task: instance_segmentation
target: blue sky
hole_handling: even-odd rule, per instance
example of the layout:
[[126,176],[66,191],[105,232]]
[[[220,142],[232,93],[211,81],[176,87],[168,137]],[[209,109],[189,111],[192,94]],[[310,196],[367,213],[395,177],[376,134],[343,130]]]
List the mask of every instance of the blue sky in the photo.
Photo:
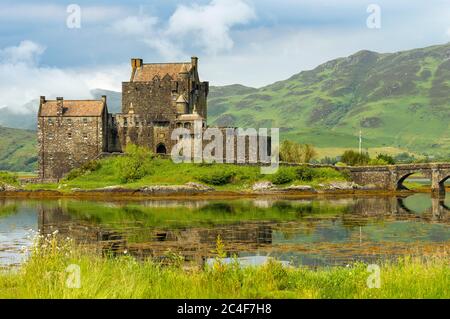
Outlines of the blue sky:
[[[450,0],[278,0],[205,0],[183,1],[168,0],[154,1],[121,1],[117,0],[99,1],[16,1],[0,0],[0,107],[9,106],[21,111],[21,105],[43,94],[50,96],[62,95],[68,98],[87,98],[90,89],[101,88],[120,90],[121,82],[129,78],[129,61],[131,57],[141,57],[147,62],[189,60],[191,55],[199,55],[201,77],[215,85],[238,83],[258,87],[280,80],[334,58],[349,55],[361,49],[390,52],[450,42]],[[66,9],[71,3],[80,7],[80,28],[67,28],[69,14]],[[367,20],[371,12],[367,12],[368,6],[373,4],[380,8],[380,28],[368,28]]]

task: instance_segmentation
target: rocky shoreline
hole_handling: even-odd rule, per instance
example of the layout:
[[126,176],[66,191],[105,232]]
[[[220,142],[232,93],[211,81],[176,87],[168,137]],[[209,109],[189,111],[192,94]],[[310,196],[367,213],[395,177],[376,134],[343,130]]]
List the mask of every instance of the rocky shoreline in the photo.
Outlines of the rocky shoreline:
[[212,198],[241,197],[280,196],[293,197],[298,196],[333,195],[371,194],[376,195],[384,194],[390,195],[399,193],[377,188],[369,185],[363,186],[357,184],[353,182],[334,182],[318,184],[319,187],[315,188],[310,185],[292,185],[285,187],[279,187],[267,181],[262,181],[254,184],[250,190],[220,190],[200,183],[190,182],[183,185],[153,185],[136,188],[126,188],[119,185],[93,189],[82,189],[78,188],[53,190],[43,189],[30,190],[4,184],[0,184],[0,197],[20,197],[37,198],[56,197],[89,198],[113,198],[117,197],[138,198],[164,197],[173,198],[205,197]]

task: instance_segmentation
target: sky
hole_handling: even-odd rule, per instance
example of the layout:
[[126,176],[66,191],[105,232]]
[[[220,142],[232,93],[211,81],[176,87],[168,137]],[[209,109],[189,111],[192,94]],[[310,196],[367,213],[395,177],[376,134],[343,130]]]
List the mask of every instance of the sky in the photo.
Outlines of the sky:
[[209,81],[211,85],[224,85],[238,83],[254,87],[259,87],[281,80],[335,58],[347,56],[363,49],[381,52],[392,52],[450,42],[450,0],[280,0],[276,1],[262,0],[162,0],[144,1],[126,0],[16,1],[0,0],[0,107],[7,106],[18,112],[25,112],[24,104],[43,95],[52,98],[59,95],[69,99],[90,98],[90,90],[98,88],[120,91],[122,82],[130,77],[130,57],[141,57],[147,62],[189,61],[191,56],[199,56],[200,79]]

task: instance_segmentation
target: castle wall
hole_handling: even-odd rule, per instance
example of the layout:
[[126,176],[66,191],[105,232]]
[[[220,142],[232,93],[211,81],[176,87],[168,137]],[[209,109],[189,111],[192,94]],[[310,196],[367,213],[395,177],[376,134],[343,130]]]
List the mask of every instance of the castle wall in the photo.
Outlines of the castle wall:
[[39,167],[39,174],[42,179],[58,179],[62,177],[72,169],[80,166],[90,160],[94,159],[101,153],[108,150],[108,140],[105,121],[107,114],[102,117],[39,117],[38,122]]

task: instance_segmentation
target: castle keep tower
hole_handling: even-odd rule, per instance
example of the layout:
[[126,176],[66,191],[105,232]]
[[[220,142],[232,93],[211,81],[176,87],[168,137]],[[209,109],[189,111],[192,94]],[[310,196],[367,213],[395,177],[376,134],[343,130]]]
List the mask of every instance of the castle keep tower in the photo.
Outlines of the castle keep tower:
[[207,109],[207,98],[209,87],[208,82],[201,82],[198,73],[198,57],[192,57],[190,62],[174,63],[155,63],[147,64],[141,59],[131,59],[131,73],[130,82],[122,82],[122,112],[114,117],[117,129],[118,150],[123,151],[127,144],[131,143],[148,147],[156,153],[169,154],[175,141],[171,141],[171,131],[177,127],[191,128],[194,120],[201,120],[206,127]]
[[103,152],[108,151],[109,147],[108,135],[110,119],[107,108],[106,96],[103,96],[101,100],[64,100],[61,96],[54,100],[48,100],[41,95],[38,116],[39,177],[44,180],[56,179],[60,178],[72,169],[80,166],[84,163],[97,157]]
[[88,161],[99,157],[102,153],[121,152],[125,151],[126,145],[130,143],[150,148],[154,153],[169,154],[176,141],[171,140],[172,130],[177,127],[192,128],[195,120],[200,120],[206,128],[208,82],[201,82],[198,73],[198,57],[192,57],[190,62],[174,63],[157,63],[147,64],[141,59],[131,59],[131,76],[129,82],[122,83],[122,113],[114,115],[108,113],[106,95],[100,100],[65,100],[61,97],[51,101],[41,96],[38,118],[39,175],[42,180],[60,179],[72,169],[79,167]]

